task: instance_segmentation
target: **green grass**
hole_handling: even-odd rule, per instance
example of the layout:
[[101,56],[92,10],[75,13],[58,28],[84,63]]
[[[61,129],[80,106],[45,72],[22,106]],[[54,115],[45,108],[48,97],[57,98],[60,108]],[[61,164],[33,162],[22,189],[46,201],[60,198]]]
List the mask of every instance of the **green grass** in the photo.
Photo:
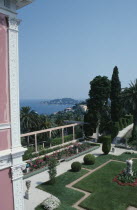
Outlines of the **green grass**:
[[[124,163],[119,163],[113,162],[115,163],[110,163],[105,166],[90,176],[89,176],[80,182],[76,185],[78,188],[83,187],[83,183],[81,187],[81,183],[84,181],[85,186],[88,186],[83,190],[91,192],[92,191],[92,196],[85,200],[82,204],[82,206],[88,208],[86,209],[91,209],[91,205],[93,207],[92,210],[124,210],[127,208],[124,206],[128,204],[124,203],[124,198],[126,203],[126,201],[128,196],[132,191],[133,188],[135,192],[129,197],[136,197],[137,193],[137,189],[135,188],[130,187],[126,186],[126,187],[121,186],[116,183],[112,182],[112,179],[125,167]],[[87,171],[83,170],[81,171],[76,173],[69,171],[56,178],[56,184],[54,185],[50,185],[47,183],[38,186],[39,189],[46,191],[54,195],[60,199],[62,204],[61,205],[58,209],[59,210],[75,210],[71,206],[80,199],[83,195],[82,193],[67,188],[64,186],[72,182],[80,177],[86,173],[86,172]],[[96,158],[95,163],[94,165],[84,165],[81,167],[92,169],[96,168],[111,159],[125,161],[129,158],[137,158],[137,154],[127,154],[123,153],[123,154],[119,156],[109,155],[102,155]],[[137,199],[133,199],[132,203],[128,203],[134,205],[132,206],[137,206]],[[43,208],[41,205],[36,208],[36,210],[42,210]],[[109,208],[106,208],[105,201],[109,200],[108,202]],[[119,201],[117,206],[117,199],[122,201],[121,203],[120,205]],[[97,194],[92,190],[94,190],[98,189]],[[123,200],[121,200],[121,192],[123,195]],[[134,163],[133,168],[137,161],[134,160]],[[92,181],[92,175],[93,176],[94,184]],[[124,193],[124,189],[128,189],[125,191],[125,195]],[[110,193],[110,191],[113,191],[113,194]],[[96,207],[91,204],[96,204]],[[109,197],[110,195],[110,199],[108,199]],[[106,187],[103,186],[105,185]]]
[[[137,198],[136,200],[137,192],[137,187],[125,186],[121,186],[117,184],[118,183],[112,181],[115,176],[124,169],[126,165],[124,163],[114,162],[110,162],[105,166],[87,177],[81,181],[74,185],[74,187],[93,193],[79,205],[82,207],[89,210],[118,210],[126,210],[127,207],[131,205],[132,206],[137,207]],[[134,165],[133,167],[137,166],[137,160],[134,160]]]
[[[60,210],[75,210],[71,206],[84,195],[83,193],[75,191],[76,190],[69,189],[65,187],[66,185],[74,181],[80,177],[87,173],[87,171],[86,170],[82,170],[79,172],[73,172],[69,171],[61,175],[56,178],[56,183],[53,185],[51,185],[47,182],[40,185],[37,187],[40,189],[48,192],[59,198],[61,202],[61,206],[57,209]],[[37,207],[36,210],[41,210],[44,208],[41,205]]]
[[101,155],[96,158],[95,163],[94,165],[85,165],[84,162],[82,167],[84,168],[93,169],[94,169],[106,162],[111,159],[114,160],[125,161],[130,158],[137,158],[137,154],[126,154],[124,153],[119,156],[111,155],[107,154],[109,155]]

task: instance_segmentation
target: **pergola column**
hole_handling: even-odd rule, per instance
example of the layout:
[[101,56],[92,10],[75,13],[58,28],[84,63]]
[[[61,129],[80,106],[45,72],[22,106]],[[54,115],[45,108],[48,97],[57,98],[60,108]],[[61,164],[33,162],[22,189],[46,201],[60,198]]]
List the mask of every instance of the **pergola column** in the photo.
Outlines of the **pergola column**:
[[44,141],[42,144],[44,150],[45,146]]
[[49,131],[49,135],[50,143],[50,148],[51,146],[51,131]]
[[29,136],[27,136],[27,143],[29,147],[29,142],[30,144],[29,140]]
[[37,134],[35,134],[35,152],[38,152],[37,141]]
[[73,140],[75,140],[75,127],[73,125]]
[[62,128],[62,145],[64,142],[64,128]]

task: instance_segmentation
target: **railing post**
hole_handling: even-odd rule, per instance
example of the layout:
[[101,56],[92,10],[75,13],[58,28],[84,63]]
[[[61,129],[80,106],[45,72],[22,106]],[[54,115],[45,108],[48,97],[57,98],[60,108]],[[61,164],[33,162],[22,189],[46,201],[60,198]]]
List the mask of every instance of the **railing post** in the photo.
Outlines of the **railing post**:
[[75,127],[73,125],[73,140],[75,140]]
[[50,143],[50,148],[51,146],[51,131],[49,131],[49,135]]
[[37,134],[35,134],[35,152],[38,152],[37,141]]
[[27,136],[27,143],[29,147],[29,136]]
[[62,128],[62,145],[64,142],[64,128]]
[[44,141],[43,143],[43,148],[45,148]]

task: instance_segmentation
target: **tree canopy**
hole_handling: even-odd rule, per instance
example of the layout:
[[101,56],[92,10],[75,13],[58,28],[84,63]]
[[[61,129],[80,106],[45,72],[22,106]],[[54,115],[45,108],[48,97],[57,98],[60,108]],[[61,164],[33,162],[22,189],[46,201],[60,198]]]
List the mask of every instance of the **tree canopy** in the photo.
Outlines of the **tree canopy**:
[[92,135],[92,134],[95,130],[98,124],[98,122],[101,122],[102,120],[102,113],[104,112],[105,108],[105,106],[108,106],[108,100],[110,96],[110,80],[105,76],[96,76],[90,83],[89,98],[87,101],[88,111],[86,115],[85,116],[85,122],[90,124],[85,125],[85,130],[87,135]]

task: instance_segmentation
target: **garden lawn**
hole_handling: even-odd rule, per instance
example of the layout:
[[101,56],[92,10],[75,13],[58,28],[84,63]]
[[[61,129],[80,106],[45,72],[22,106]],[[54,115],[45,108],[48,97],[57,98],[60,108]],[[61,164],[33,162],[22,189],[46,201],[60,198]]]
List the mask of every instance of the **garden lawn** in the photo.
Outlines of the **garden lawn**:
[[[126,210],[127,206],[132,206],[137,207],[137,187],[125,186],[121,186],[117,184],[118,183],[112,181],[115,176],[123,170],[126,166],[124,163],[116,162],[110,162],[105,166],[82,180],[73,186],[75,187],[92,193],[91,195],[80,204],[80,206],[86,209],[91,210],[89,209],[96,210]],[[137,160],[134,160],[133,167],[133,168],[137,168]]]
[[[88,172],[87,170],[82,170],[79,172],[73,172],[69,171],[60,176],[56,177],[56,183],[53,185],[51,185],[47,182],[42,184],[37,187],[38,188],[40,189],[48,192],[59,198],[61,202],[61,206],[57,209],[60,210],[74,210],[73,206],[72,208],[71,206],[81,198],[84,194],[80,192],[78,192],[74,190],[66,188],[65,186],[70,183],[74,181],[82,176]],[[36,210],[41,210],[43,209],[41,205],[37,207]]]
[[119,156],[111,155],[107,154],[109,155],[102,155],[98,156],[95,160],[95,164],[93,165],[86,165],[83,163],[82,167],[85,168],[90,169],[94,169],[106,162],[111,159],[114,160],[124,161],[124,163],[127,159],[132,158],[137,158],[137,154],[130,154],[124,153]]

